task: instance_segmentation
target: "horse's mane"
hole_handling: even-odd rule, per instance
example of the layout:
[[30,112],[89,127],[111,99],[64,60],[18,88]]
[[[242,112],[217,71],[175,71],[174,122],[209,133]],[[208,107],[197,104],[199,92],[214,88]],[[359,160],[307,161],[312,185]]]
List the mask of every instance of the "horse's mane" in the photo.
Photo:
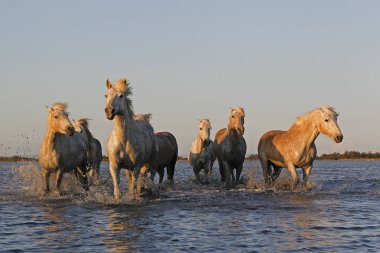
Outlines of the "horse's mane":
[[235,108],[231,108],[231,113],[233,113],[235,111],[239,112],[244,118],[245,116],[244,108],[240,107],[233,107]]
[[336,112],[334,108],[328,105],[327,105],[320,108],[317,108],[301,116],[298,116],[295,123],[293,124],[297,125],[301,125],[303,123],[312,116],[314,116],[316,112],[321,112],[328,115],[328,117],[338,118],[339,113]]
[[132,94],[132,87],[130,86],[130,82],[126,79],[120,79],[115,81],[114,86],[113,86],[116,91],[124,94],[124,99],[125,99],[129,115],[130,115],[131,119],[135,118],[134,117],[134,111],[131,98],[130,97]]
[[54,103],[50,108],[52,108],[50,109],[54,111],[55,110],[66,111],[66,110],[68,106],[68,104],[66,103],[62,103],[56,102],[58,103]]
[[89,129],[89,120],[91,119],[85,118],[81,118],[75,121],[78,123],[84,128],[86,135],[87,138],[89,143],[95,138],[93,136]]
[[142,120],[148,122],[149,124],[152,117],[152,114],[150,113],[146,113],[148,114],[138,114],[134,115],[134,119],[137,120]]

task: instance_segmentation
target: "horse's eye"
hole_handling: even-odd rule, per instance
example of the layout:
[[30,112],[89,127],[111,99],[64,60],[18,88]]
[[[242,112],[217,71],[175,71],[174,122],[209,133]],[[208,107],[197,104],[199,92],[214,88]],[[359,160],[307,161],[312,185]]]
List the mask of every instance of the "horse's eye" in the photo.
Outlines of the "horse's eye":
[[325,122],[329,122],[329,119],[325,119]]
[[58,119],[58,115],[53,116],[57,119]]
[[119,98],[123,98],[123,97],[122,93],[120,96],[119,94]]
[[234,116],[231,117],[234,118]]
[[202,130],[202,128],[199,129]]

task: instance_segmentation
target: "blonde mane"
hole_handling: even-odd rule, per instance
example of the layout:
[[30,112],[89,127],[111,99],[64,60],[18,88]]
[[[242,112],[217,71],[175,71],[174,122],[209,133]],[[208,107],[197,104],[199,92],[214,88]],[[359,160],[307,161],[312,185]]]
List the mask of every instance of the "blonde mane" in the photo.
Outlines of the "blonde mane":
[[66,112],[67,107],[68,109],[68,104],[66,103],[55,103],[49,108],[54,111],[55,110],[63,111]]
[[333,107],[327,105],[320,108],[317,108],[301,116],[298,116],[296,119],[296,123],[295,121],[294,125],[302,125],[303,123],[316,115],[316,113],[322,113],[326,115],[327,117],[336,119],[339,115],[339,113],[337,113]]
[[147,122],[150,123],[151,118],[152,120],[152,114],[150,113],[146,113],[148,114],[135,114],[134,117],[135,120],[142,120]]
[[114,82],[113,88],[115,91],[123,94],[125,99],[128,111],[128,115],[129,114],[131,119],[134,119],[134,111],[131,98],[130,97],[132,94],[132,87],[130,86],[130,82],[126,79],[119,79]]
[[235,112],[236,111],[242,115],[244,118],[245,116],[244,108],[240,107],[233,107],[235,108],[231,108],[231,114]]
[[86,135],[87,138],[89,143],[95,138],[93,136],[89,129],[89,120],[91,119],[87,118],[81,118],[75,121],[76,122],[84,128]]

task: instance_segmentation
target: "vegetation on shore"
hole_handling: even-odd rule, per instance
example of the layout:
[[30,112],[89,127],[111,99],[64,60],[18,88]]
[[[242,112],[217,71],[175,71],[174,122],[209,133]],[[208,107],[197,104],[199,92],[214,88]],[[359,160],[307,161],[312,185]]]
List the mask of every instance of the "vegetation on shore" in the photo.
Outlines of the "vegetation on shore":
[[[335,152],[330,154],[323,154],[319,156],[317,156],[316,160],[357,160],[376,159],[380,159],[380,153],[378,152],[375,153],[371,152],[348,151],[347,151],[343,152],[345,153],[339,153]],[[249,156],[246,158],[249,160],[257,160],[259,159],[257,154],[253,154]]]
[[[339,153],[335,152],[330,154],[323,154],[317,157],[318,160],[351,160],[349,159],[355,160],[378,159],[380,159],[380,152],[374,152],[376,153],[370,152],[348,151],[343,152],[345,153]],[[0,162],[9,162],[32,161],[37,161],[37,159],[35,158],[26,157],[18,156],[0,156]],[[245,159],[250,160],[257,160],[259,159],[257,154],[251,154]],[[178,156],[177,160],[180,161],[187,161],[187,157],[184,157]],[[103,156],[103,161],[108,161],[108,157],[107,156]]]

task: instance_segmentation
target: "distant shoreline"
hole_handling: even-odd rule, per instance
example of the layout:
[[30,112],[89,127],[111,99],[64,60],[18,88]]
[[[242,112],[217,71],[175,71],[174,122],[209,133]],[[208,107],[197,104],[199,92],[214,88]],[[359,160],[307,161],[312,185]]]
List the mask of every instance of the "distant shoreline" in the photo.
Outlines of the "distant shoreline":
[[[363,153],[355,151],[346,151],[346,152],[342,154],[338,153],[326,154],[321,154],[323,155],[317,157],[316,160],[380,160],[380,153]],[[17,156],[0,156],[0,162],[23,162],[32,161],[36,162],[39,160],[36,158],[25,157]],[[244,159],[246,160],[259,160],[258,156],[259,155],[255,154],[249,156]],[[178,156],[177,161],[188,161],[186,157],[184,157]],[[108,161],[108,157],[104,156],[103,157],[103,161]]]

